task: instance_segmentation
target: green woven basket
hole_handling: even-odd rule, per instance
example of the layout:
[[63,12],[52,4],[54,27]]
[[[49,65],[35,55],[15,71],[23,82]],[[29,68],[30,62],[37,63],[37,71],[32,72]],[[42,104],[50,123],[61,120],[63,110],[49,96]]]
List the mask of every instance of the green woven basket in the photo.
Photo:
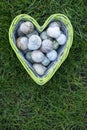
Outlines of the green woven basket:
[[[31,77],[37,84],[42,85],[44,84],[51,79],[51,78],[55,73],[67,57],[69,53],[69,51],[71,47],[73,40],[73,28],[70,21],[65,15],[61,14],[54,14],[49,17],[42,26],[39,25],[35,19],[30,16],[26,14],[21,14],[14,18],[14,20],[13,20],[9,29],[9,39],[11,46],[16,54],[18,58],[22,64],[23,66]],[[39,31],[40,32],[42,32],[47,26],[51,21],[55,21],[57,20],[62,22],[66,28],[68,32],[68,37],[67,42],[65,46],[64,50],[60,56],[58,61],[56,61],[56,62],[53,66],[49,68],[48,72],[43,76],[41,76],[41,77],[37,75],[33,72],[29,66],[25,61],[23,56],[21,55],[19,50],[16,46],[16,44],[14,38],[14,30],[15,32],[17,25],[18,27],[18,23],[22,20],[29,21],[31,21]]]

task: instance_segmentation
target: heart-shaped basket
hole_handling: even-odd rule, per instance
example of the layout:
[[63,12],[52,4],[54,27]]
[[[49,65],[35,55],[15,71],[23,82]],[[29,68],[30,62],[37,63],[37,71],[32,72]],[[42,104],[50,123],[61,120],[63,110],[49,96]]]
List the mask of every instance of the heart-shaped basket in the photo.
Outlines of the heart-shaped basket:
[[[37,23],[35,19],[30,16],[26,14],[21,14],[14,18],[14,19],[11,24],[9,31],[9,39],[11,46],[16,54],[21,63],[28,73],[37,84],[42,85],[44,84],[51,79],[51,78],[55,73],[67,57],[73,41],[73,28],[70,21],[65,15],[61,14],[54,14],[49,17],[41,27],[38,23]],[[62,25],[62,29],[67,36],[67,40],[66,44],[61,47],[60,48],[59,50],[58,48],[58,56],[56,61],[50,65],[45,74],[42,76],[37,75],[34,71],[31,65],[32,64],[29,64],[19,49],[17,48],[16,43],[16,31],[19,26],[21,22],[25,21],[31,21],[40,33],[41,32],[53,21],[60,21]]]

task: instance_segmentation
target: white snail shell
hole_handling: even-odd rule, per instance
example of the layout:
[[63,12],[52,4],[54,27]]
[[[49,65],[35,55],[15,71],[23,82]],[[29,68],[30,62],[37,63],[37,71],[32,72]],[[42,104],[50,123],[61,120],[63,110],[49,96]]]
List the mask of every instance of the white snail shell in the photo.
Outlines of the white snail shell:
[[46,56],[47,56],[50,61],[54,61],[57,57],[57,52],[54,50],[50,51],[49,54],[48,52]]
[[41,39],[44,40],[48,38],[47,32],[45,31],[43,31],[40,35]]
[[56,39],[59,44],[60,45],[64,45],[65,44],[67,39],[65,35],[63,34],[62,34]]
[[33,63],[33,61],[31,57],[31,52],[27,52],[25,56],[25,57],[29,62]]
[[53,49],[52,41],[48,39],[44,40],[43,40],[42,44],[41,49],[42,52],[47,53]]
[[44,74],[46,70],[46,67],[42,66],[44,65],[38,64],[33,64],[33,68],[34,68],[38,75],[40,75],[40,76]]
[[42,62],[42,65],[47,66],[49,65],[50,61],[46,56]]
[[35,50],[40,48],[41,44],[41,42],[42,42],[40,37],[36,35],[32,35],[29,39],[28,48],[30,50]]
[[47,35],[53,38],[58,38],[61,32],[59,27],[49,27],[47,30]]
[[17,47],[21,50],[25,51],[28,47],[28,41],[27,37],[19,37],[17,40]]
[[56,22],[51,22],[49,25],[49,27],[60,27],[60,23],[58,21]]
[[34,26],[31,22],[27,21],[28,22],[23,22],[20,26],[19,28],[20,32],[25,33],[23,34],[27,34],[33,32],[34,28]]
[[44,60],[45,56],[41,51],[37,50],[32,52],[31,51],[31,56],[33,61],[37,63],[42,62]]
[[53,42],[53,49],[56,50],[58,49],[59,45],[59,44],[55,39]]
[[39,35],[37,31],[35,30],[31,33],[27,34],[28,39],[29,38],[33,35]]

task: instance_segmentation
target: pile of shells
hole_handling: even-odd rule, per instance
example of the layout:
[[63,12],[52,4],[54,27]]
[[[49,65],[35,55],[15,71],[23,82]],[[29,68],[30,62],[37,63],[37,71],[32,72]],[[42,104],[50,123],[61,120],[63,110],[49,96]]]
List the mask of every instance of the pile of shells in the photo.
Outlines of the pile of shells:
[[22,23],[21,24],[17,30],[17,35],[18,37],[16,41],[17,48],[21,50],[25,58],[28,62],[32,64],[32,66],[37,74],[39,75],[43,75],[48,68],[49,65],[57,59],[58,54],[57,54],[59,46],[61,46],[65,44],[67,39],[65,35],[61,29],[61,25],[60,22],[56,21],[50,23],[48,26],[43,32],[39,33],[35,27],[32,23],[32,22],[27,21]]

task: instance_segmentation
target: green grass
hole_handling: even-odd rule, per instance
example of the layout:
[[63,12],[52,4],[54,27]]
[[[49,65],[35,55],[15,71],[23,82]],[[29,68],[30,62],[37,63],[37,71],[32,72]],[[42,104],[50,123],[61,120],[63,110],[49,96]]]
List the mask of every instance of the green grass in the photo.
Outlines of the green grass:
[[[33,0],[1,0],[0,3],[0,130],[87,130],[87,1],[85,0],[37,0],[39,1]],[[66,60],[48,83],[43,86],[40,86],[34,83],[21,64],[17,58],[9,43],[8,34],[9,29],[11,22],[13,18],[21,13],[25,13],[30,15],[38,21],[41,26],[47,18],[52,14],[57,13],[62,13],[69,17],[73,26],[74,30],[74,39],[73,44],[68,57]]]

